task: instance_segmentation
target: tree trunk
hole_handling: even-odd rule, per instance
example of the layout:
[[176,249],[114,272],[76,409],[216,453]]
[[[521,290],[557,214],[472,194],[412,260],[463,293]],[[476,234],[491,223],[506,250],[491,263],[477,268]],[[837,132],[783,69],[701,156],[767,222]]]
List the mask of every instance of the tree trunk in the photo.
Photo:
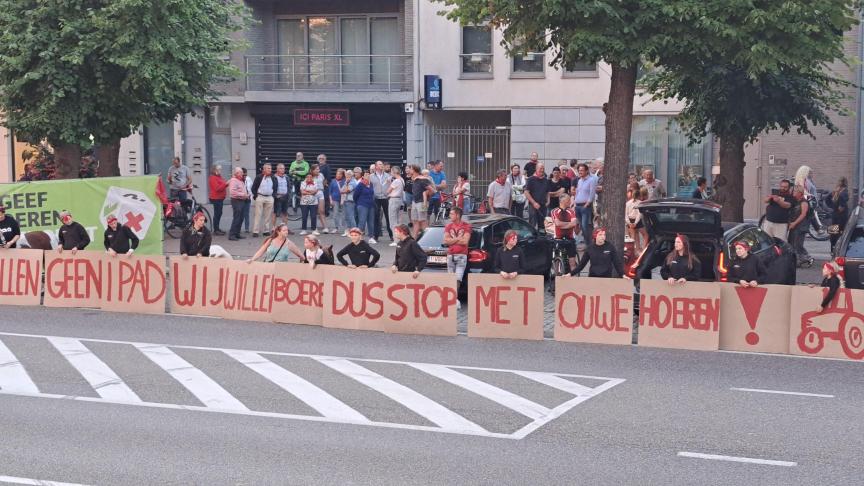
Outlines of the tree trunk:
[[607,230],[607,240],[622,252],[624,247],[626,197],[629,166],[629,155],[632,127],[633,107],[637,70],[636,65],[625,67],[613,63],[609,100],[604,110],[606,114],[605,123],[605,148],[603,185],[601,210],[601,219]]
[[743,190],[744,169],[745,165],[744,156],[745,156],[744,147],[746,140],[745,136],[733,135],[720,136],[720,174],[725,180],[725,184],[717,189],[718,194],[717,200],[722,202],[721,219],[725,222],[743,222],[744,195]]
[[74,179],[79,177],[80,161],[82,154],[80,146],[72,144],[52,144],[54,151],[55,170],[54,179]]
[[118,139],[111,143],[100,145],[95,154],[96,157],[99,161],[99,167],[97,173],[97,177],[120,177],[119,160],[120,140]]

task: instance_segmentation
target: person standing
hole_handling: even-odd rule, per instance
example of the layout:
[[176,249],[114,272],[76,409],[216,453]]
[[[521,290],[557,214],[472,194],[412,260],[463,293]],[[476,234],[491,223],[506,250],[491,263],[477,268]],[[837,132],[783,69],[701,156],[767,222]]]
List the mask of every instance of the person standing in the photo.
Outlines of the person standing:
[[525,177],[521,172],[521,167],[517,164],[513,164],[511,167],[511,172],[508,177],[508,181],[512,189],[512,214],[520,218],[524,217],[525,207],[526,202],[525,187],[527,181]]
[[[638,208],[640,203],[640,187],[637,181],[629,184],[628,193],[628,199],[625,205],[625,215],[626,219],[627,233],[634,242],[634,253],[638,255],[641,253],[643,245],[642,232],[644,225],[641,213]],[[647,246],[647,236],[644,240]]]
[[544,164],[538,162],[534,175],[528,178],[525,188],[525,194],[529,204],[529,221],[533,227],[537,227],[540,231],[544,231],[544,222],[547,212],[549,201],[550,188],[549,179],[546,178]]
[[804,245],[804,241],[809,227],[809,204],[805,195],[806,191],[804,187],[800,186],[796,186],[793,191],[793,204],[790,210],[789,237],[789,242],[792,246],[796,254],[798,265],[812,265],[813,259],[809,254]]
[[571,184],[569,180],[561,176],[561,170],[558,166],[552,169],[550,181],[550,197],[549,208],[557,208],[559,204],[559,198],[564,194],[569,194]]
[[448,273],[455,274],[457,281],[457,292],[462,283],[467,266],[468,260],[469,243],[473,232],[470,224],[462,220],[463,212],[461,208],[457,207],[453,207],[450,211],[450,222],[445,226],[443,242],[447,249],[447,269]]
[[654,177],[654,171],[651,169],[645,169],[643,172],[643,179],[639,181],[640,186],[648,188],[649,200],[655,200],[665,198],[667,194],[666,189],[662,181]]
[[233,172],[233,176],[229,182],[228,191],[231,202],[232,212],[232,222],[229,231],[229,240],[234,241],[244,238],[240,233],[244,220],[244,215],[246,204],[249,199],[249,192],[247,192],[243,168],[235,167]]
[[193,256],[202,257],[210,257],[210,247],[212,243],[212,236],[210,232],[206,227],[206,216],[201,212],[196,212],[192,219],[192,225],[183,230],[180,242],[180,255],[183,257]]
[[471,188],[469,180],[469,174],[463,171],[458,174],[456,184],[454,185],[453,194],[455,206],[463,210],[463,214],[470,213],[472,208],[471,192]]
[[571,271],[570,276],[577,276],[590,262],[588,277],[614,278],[613,269],[617,276],[626,278],[620,256],[614,246],[606,240],[606,230],[603,228],[597,228],[592,235],[592,243],[588,245],[584,256],[576,267]]
[[707,179],[704,177],[699,177],[697,180],[697,187],[693,191],[691,197],[694,199],[708,200],[709,198],[707,190]]
[[367,172],[362,175],[354,191],[354,196],[358,217],[358,225],[361,229],[366,231],[366,235],[368,235],[370,244],[378,243],[374,236],[375,226],[374,218],[375,210],[375,205],[374,190],[370,179],[371,175]]
[[139,244],[139,239],[129,227],[124,225],[119,225],[117,218],[113,215],[109,215],[106,220],[108,227],[105,231],[103,243],[107,253],[112,256],[120,254],[132,255]]
[[683,284],[689,281],[698,281],[701,277],[701,263],[697,257],[693,254],[690,247],[689,240],[686,236],[680,234],[675,237],[673,250],[667,256],[661,269],[661,277],[671,285],[678,284]]
[[274,196],[278,186],[277,178],[272,174],[272,167],[269,163],[265,163],[262,167],[262,172],[255,179],[252,186],[252,197],[254,201],[255,211],[255,216],[252,231],[252,237],[259,237],[259,229],[261,229],[264,236],[269,236],[270,232],[269,226],[273,217]]
[[[329,193],[329,184],[333,178],[333,174],[330,166],[327,160],[327,156],[324,154],[319,154],[317,158],[317,162],[320,174],[323,178],[324,184],[323,190],[325,195]],[[324,197],[324,216],[329,217],[331,209],[330,201],[329,197]],[[322,225],[326,231],[326,220]]]
[[736,282],[743,287],[755,287],[764,282],[767,272],[764,264],[761,260],[750,253],[750,246],[746,241],[740,240],[734,244],[735,253],[737,257],[732,263],[729,269],[728,282]]
[[271,236],[265,240],[256,253],[246,263],[250,263],[257,260],[263,256],[266,263],[279,262],[288,262],[291,254],[296,255],[302,262],[303,258],[303,254],[295,244],[288,239],[289,232],[286,224],[279,224],[274,230]]
[[[365,268],[374,267],[380,259],[380,254],[363,239],[363,233],[360,228],[352,227],[349,231],[351,242],[338,252],[337,257],[338,261],[343,265],[349,268]],[[345,259],[346,255],[350,260],[350,264]]]
[[762,224],[762,230],[773,237],[787,242],[789,228],[790,216],[790,210],[795,200],[790,193],[790,182],[787,180],[781,180],[778,192],[765,197],[763,201],[767,204],[765,212],[765,218]]
[[[362,175],[362,171],[358,166],[351,170],[346,170],[346,184],[341,188],[346,227],[350,229],[358,226],[357,221],[357,211],[354,196],[354,192]],[[351,236],[347,230],[342,236]]]
[[396,227],[394,235],[397,240],[397,244],[394,262],[391,268],[392,273],[403,272],[412,272],[412,277],[417,278],[420,272],[425,268],[427,261],[427,255],[415,240],[411,236],[407,225],[400,225]]
[[555,208],[551,211],[551,216],[554,227],[554,236],[556,240],[562,240],[561,243],[565,248],[568,258],[569,268],[574,268],[576,264],[577,247],[575,239],[575,235],[580,231],[579,221],[576,215],[575,210],[571,208],[571,199],[568,194],[564,194],[559,199],[559,206]]
[[319,225],[322,229],[321,232],[326,233],[330,232],[327,227],[325,195],[325,189],[327,185],[326,181],[317,164],[313,164],[310,169],[311,174],[318,190],[316,194],[317,204],[318,207],[317,212]]
[[837,242],[844,231],[850,214],[849,207],[849,198],[848,183],[846,177],[840,177],[837,184],[832,193],[827,196],[825,200],[826,205],[832,209],[831,218],[831,223],[833,228],[829,227],[829,235],[832,253],[833,252]]
[[414,165],[410,166],[412,183],[412,195],[413,201],[411,207],[411,213],[412,229],[415,239],[428,226],[428,218],[426,199],[432,195],[435,191],[434,185],[431,180],[423,176],[419,165]]
[[369,178],[374,192],[374,205],[372,218],[374,218],[374,232],[372,236],[376,239],[379,239],[383,233],[381,222],[382,216],[385,220],[386,227],[392,241],[393,237],[388,210],[388,198],[387,194],[391,181],[391,175],[383,171],[384,163],[379,160],[370,167],[370,174]]
[[524,165],[524,171],[526,178],[531,178],[535,173],[538,163],[539,156],[537,152],[532,152],[530,155],[530,159]]
[[491,211],[495,214],[510,214],[512,199],[512,195],[513,189],[508,179],[507,172],[503,169],[498,171],[496,179],[489,184],[487,192],[488,204]]
[[298,198],[300,194],[300,185],[305,179],[310,170],[310,166],[308,162],[304,160],[304,154],[301,152],[296,152],[295,159],[289,166],[289,174],[292,178],[294,185],[294,190]]
[[292,185],[285,171],[285,164],[279,163],[276,167],[276,171],[275,176],[277,184],[277,188],[274,197],[273,215],[271,223],[271,227],[276,228],[278,218],[281,218],[283,224],[287,224],[288,211],[290,204],[290,189]]
[[188,199],[188,192],[191,188],[191,174],[187,166],[182,165],[180,157],[174,157],[172,160],[172,165],[169,169],[167,175],[169,186],[169,195],[171,199],[178,199],[185,204]]
[[441,194],[447,189],[446,173],[444,171],[444,163],[442,160],[438,160],[433,163],[432,168],[429,173],[429,176],[436,191],[429,197],[428,202],[427,216],[437,214],[440,209],[442,198]]
[[[399,167],[391,167],[391,181],[386,193],[388,200],[388,216],[387,220],[390,225],[389,232],[391,235],[391,240],[393,240],[392,233],[392,228],[400,224],[400,213],[403,202],[405,181],[401,176]],[[389,246],[395,247],[396,243],[394,239]]]
[[225,233],[220,229],[220,225],[223,212],[223,207],[227,194],[228,182],[223,179],[221,175],[221,165],[212,165],[210,171],[210,175],[208,179],[208,199],[214,209],[213,216],[214,235],[224,235]]
[[345,217],[342,190],[347,183],[345,169],[339,168],[336,172],[335,178],[330,183],[328,189],[328,197],[330,201],[330,206],[332,209],[331,215],[334,223],[331,232],[336,235],[341,227],[346,228],[342,236],[347,235],[347,229],[351,226],[345,226]]
[[505,232],[504,239],[504,245],[500,248],[496,254],[494,262],[494,269],[505,279],[514,279],[520,274],[524,272],[525,258],[522,248],[517,247],[518,239],[518,233],[512,229]]
[[73,255],[79,250],[84,250],[89,244],[91,240],[85,228],[79,223],[73,220],[72,214],[68,211],[64,210],[59,213],[62,224],[57,233],[59,242],[58,250],[61,254],[65,250],[71,250]]
[[596,195],[596,177],[590,174],[587,164],[578,164],[577,169],[579,177],[575,192],[574,203],[576,212],[584,235],[592,234],[593,218],[593,202]]
[[246,191],[249,197],[246,199],[243,210],[243,223],[245,227],[245,233],[250,233],[251,217],[252,193],[253,178],[249,176],[246,167],[242,169]]
[[318,191],[318,187],[314,180],[312,172],[308,172],[304,181],[300,187],[300,202],[302,217],[301,235],[306,235],[308,227],[307,222],[311,217],[311,230],[313,235],[318,235],[317,226],[317,220],[318,200],[317,195]]

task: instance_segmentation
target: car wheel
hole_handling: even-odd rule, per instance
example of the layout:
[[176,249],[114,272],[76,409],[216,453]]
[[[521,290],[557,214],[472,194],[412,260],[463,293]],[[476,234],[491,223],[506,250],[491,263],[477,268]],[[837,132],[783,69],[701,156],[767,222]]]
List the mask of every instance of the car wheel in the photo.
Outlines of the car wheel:
[[864,358],[864,317],[857,315],[847,316],[841,323],[839,330],[841,345],[846,355],[852,359],[860,359]]
[[801,350],[810,354],[816,354],[824,347],[824,341],[819,330],[813,327],[803,328],[797,340],[799,347]]

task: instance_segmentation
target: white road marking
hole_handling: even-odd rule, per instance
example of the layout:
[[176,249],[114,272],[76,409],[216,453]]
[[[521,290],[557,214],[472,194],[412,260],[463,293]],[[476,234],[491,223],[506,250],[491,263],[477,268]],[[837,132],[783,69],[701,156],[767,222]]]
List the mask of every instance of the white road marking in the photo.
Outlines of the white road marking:
[[748,392],[751,392],[773,394],[778,394],[800,396],[814,397],[825,398],[835,398],[835,395],[825,394],[810,393],[789,391],[773,390],[763,389],[741,388],[733,387],[729,390]]
[[516,374],[543,384],[577,396],[593,396],[595,393],[593,388],[587,387],[559,377],[551,374],[525,371],[517,371]]
[[479,395],[535,420],[539,419],[549,414],[551,410],[532,401],[515,394],[469,376],[442,365],[416,364],[410,365],[419,370]]
[[229,410],[248,411],[247,407],[234,397],[217,383],[200,370],[196,368],[166,347],[158,345],[135,344],[136,348],[186,388],[207,407]]
[[226,354],[248,367],[263,377],[271,381],[284,390],[290,393],[317,411],[323,416],[328,418],[358,422],[370,422],[367,418],[330,394],[312,383],[264,358],[258,353],[243,351],[225,350]]
[[409,388],[348,360],[329,358],[316,358],[316,360],[336,371],[341,373],[386,396],[443,428],[477,432],[486,432],[483,428],[445,407],[421,394]]
[[86,486],[86,485],[75,483],[49,481],[36,479],[7,476],[0,475],[0,483],[24,485],[47,486]]
[[0,390],[16,392],[39,393],[38,389],[18,359],[4,343],[0,340]]
[[797,466],[797,462],[784,461],[753,458],[742,457],[721,455],[689,452],[678,452],[677,456],[680,457],[735,462],[788,467],[793,467]]
[[130,402],[140,402],[141,400],[133,390],[106,364],[101,360],[80,341],[76,339],[55,337],[47,339],[81,375],[102,398]]

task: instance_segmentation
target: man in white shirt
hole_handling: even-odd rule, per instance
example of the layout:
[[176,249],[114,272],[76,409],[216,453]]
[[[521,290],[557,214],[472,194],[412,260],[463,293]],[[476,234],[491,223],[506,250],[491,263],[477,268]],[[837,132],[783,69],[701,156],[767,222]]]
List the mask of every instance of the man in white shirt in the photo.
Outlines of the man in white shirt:
[[489,184],[487,194],[490,211],[495,214],[510,214],[510,210],[512,198],[512,187],[507,176],[507,171],[502,169],[498,171],[496,179]]

